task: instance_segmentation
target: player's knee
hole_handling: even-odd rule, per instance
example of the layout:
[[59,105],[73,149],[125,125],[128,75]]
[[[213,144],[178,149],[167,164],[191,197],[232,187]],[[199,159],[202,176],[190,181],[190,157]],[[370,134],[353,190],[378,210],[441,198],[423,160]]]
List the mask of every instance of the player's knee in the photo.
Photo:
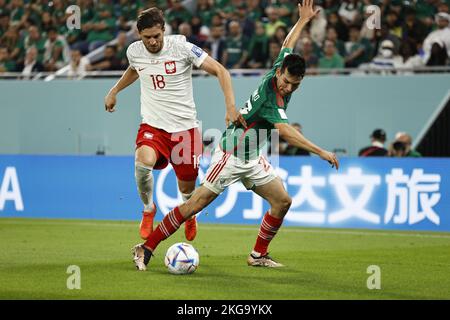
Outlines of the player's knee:
[[150,158],[138,153],[137,155],[136,153],[135,162],[136,166],[141,166],[146,167],[153,168],[155,164],[155,159]]
[[286,194],[279,198],[277,205],[279,208],[281,212],[286,213],[288,213],[287,212],[291,206],[292,202],[292,198],[288,195]]
[[135,161],[136,165],[141,165],[147,167],[154,167],[155,164],[157,159],[156,160],[156,155],[154,150],[145,146],[142,146],[136,150],[135,157]]
[[142,161],[137,161],[136,159],[135,164],[135,168],[140,167],[147,168],[151,170],[153,169],[154,165],[154,163]]
[[290,208],[292,204],[292,199],[291,197],[287,195],[284,201],[283,200],[283,204],[287,211]]

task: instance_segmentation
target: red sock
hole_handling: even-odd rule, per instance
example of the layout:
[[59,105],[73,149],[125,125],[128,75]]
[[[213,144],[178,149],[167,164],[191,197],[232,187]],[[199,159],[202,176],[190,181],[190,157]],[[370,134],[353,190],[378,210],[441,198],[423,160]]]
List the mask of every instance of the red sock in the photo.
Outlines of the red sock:
[[171,211],[167,214],[157,227],[150,235],[144,245],[154,251],[160,242],[164,240],[177,231],[180,226],[186,219],[181,215],[178,206]]
[[267,249],[271,241],[276,234],[281,225],[284,220],[271,216],[268,211],[264,216],[260,228],[254,249],[254,251],[259,253],[264,256],[267,252]]

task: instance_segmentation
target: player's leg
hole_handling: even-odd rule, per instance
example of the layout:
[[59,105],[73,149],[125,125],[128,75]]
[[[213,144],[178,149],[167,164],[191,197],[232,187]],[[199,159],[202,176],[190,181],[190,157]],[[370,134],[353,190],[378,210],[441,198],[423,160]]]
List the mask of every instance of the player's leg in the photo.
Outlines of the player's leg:
[[214,200],[218,195],[207,188],[203,186],[201,186],[195,190],[191,198],[186,202],[175,208],[166,215],[162,221],[144,244],[144,246],[153,251],[155,250],[159,243],[174,233],[180,226],[184,222],[202,210]]
[[156,207],[153,201],[153,170],[162,169],[166,167],[168,163],[169,154],[170,155],[166,140],[166,135],[168,135],[165,131],[152,127],[147,124],[141,124],[136,139],[135,166],[135,177],[139,195],[144,205],[143,215],[140,228],[141,239],[147,239],[153,230],[153,220],[156,213]]
[[138,192],[144,207],[140,228],[140,237],[146,240],[153,230],[153,220],[156,213],[156,207],[153,202],[153,189],[154,185],[153,176],[153,169],[157,160],[157,152],[151,147],[147,145],[142,145],[136,149],[135,156],[135,178]]
[[182,223],[202,210],[218,196],[218,194],[203,186],[201,186],[195,190],[192,196],[188,201],[177,207],[168,213],[143,245],[139,244],[133,248],[134,260],[137,269],[141,271],[145,271],[150,259],[160,242],[166,239],[176,232]]
[[290,207],[292,201],[282,183],[278,177],[267,183],[254,188],[255,193],[256,193],[268,201],[271,207],[269,211],[265,213],[259,231],[254,248],[247,261],[249,265],[254,266],[277,267],[281,267],[282,264],[275,262],[268,254],[268,246],[277,233],[282,224],[284,218]]
[[[197,128],[195,128],[182,132],[172,136],[171,140],[175,142],[171,151],[171,156],[170,161],[177,177],[178,187],[185,203],[192,195],[194,191],[198,175],[199,165],[199,161],[202,154],[203,144],[201,137],[201,134]],[[193,241],[197,233],[197,223],[195,215],[185,221],[185,236],[188,241]]]
[[247,263],[252,266],[278,267],[283,266],[276,262],[269,256],[267,251],[271,240],[273,239],[281,225],[284,217],[290,207],[292,201],[284,187],[282,182],[275,172],[273,168],[262,155],[259,159],[251,162],[251,166],[242,181],[246,188],[252,190],[270,203],[271,209],[264,215],[257,238],[255,246],[248,258]]
[[[196,180],[191,180],[187,181],[179,179],[177,179],[179,189],[182,196],[183,202],[187,202],[192,196],[195,190]],[[188,241],[192,241],[195,239],[197,232],[197,225],[196,216],[194,215],[185,221],[185,236]]]

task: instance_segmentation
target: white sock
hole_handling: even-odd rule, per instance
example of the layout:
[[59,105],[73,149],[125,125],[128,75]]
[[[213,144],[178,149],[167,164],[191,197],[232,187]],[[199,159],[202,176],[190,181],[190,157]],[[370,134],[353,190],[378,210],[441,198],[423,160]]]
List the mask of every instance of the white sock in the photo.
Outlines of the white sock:
[[[181,193],[182,196],[183,202],[187,202],[192,196],[195,190],[194,188],[194,191],[193,191],[190,193],[189,194]],[[188,220],[192,219],[196,216],[194,215],[190,217],[186,220]]]
[[141,199],[144,205],[144,211],[153,211],[153,179],[152,168],[136,162],[135,167],[135,177],[138,191]]
[[192,196],[194,192],[193,190],[192,192],[187,194],[183,193],[181,193],[183,201],[183,202],[187,202]]

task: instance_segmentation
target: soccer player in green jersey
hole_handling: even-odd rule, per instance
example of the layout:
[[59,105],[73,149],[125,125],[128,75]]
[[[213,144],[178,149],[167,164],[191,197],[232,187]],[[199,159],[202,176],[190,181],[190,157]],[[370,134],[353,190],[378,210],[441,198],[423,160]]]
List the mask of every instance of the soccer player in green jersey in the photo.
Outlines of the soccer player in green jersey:
[[261,148],[270,140],[272,129],[278,130],[281,137],[290,144],[316,154],[338,169],[339,163],[335,154],[322,149],[311,142],[288,123],[286,109],[292,94],[299,86],[305,74],[305,60],[292,52],[302,30],[319,12],[313,8],[313,0],[305,0],[298,7],[300,18],[285,39],[281,52],[271,71],[265,75],[261,84],[240,111],[247,123],[247,129],[233,124],[228,127],[213,155],[210,166],[202,183],[189,200],[168,213],[144,244],[138,244],[133,249],[133,260],[138,270],[144,271],[159,243],[174,233],[184,221],[202,210],[230,185],[239,181],[269,202],[271,209],[264,215],[254,248],[247,260],[249,266],[279,267],[283,266],[268,255],[268,246],[280,227],[292,201],[284,187],[281,179],[277,177],[272,167],[264,157],[260,155]]

